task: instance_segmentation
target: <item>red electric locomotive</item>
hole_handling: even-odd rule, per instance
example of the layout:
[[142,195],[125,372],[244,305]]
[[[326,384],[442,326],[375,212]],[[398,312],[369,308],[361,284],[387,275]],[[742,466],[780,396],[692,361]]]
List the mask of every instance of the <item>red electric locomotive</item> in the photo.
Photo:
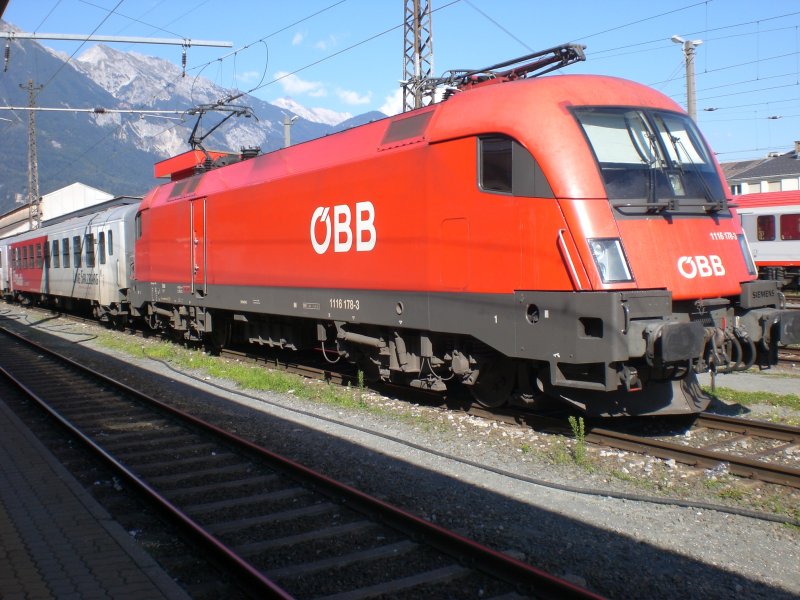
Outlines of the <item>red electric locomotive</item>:
[[773,282],[758,281],[741,229],[730,211],[719,167],[696,127],[679,106],[655,90],[625,80],[596,76],[523,77],[524,70],[466,75],[446,101],[272,153],[194,174],[186,166],[204,162],[200,150],[157,165],[157,173],[174,179],[149,192],[137,216],[136,269],[131,295],[132,309],[151,324],[220,346],[233,337],[285,348],[317,347],[330,361],[343,357],[358,364],[368,376],[438,391],[457,383],[470,387],[479,402],[494,407],[510,400],[532,403],[543,394],[558,397],[593,415],[688,413],[704,409],[708,400],[696,383],[695,372],[711,369],[725,371],[774,362],[777,342],[800,340],[800,319],[780,309],[781,294]]

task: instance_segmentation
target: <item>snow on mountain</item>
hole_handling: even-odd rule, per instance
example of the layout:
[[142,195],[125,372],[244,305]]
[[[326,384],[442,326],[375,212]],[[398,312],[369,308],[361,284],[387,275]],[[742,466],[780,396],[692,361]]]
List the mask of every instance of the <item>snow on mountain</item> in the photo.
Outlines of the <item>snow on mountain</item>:
[[273,105],[287,110],[309,121],[327,125],[334,126],[353,117],[352,113],[346,112],[337,112],[329,109],[321,108],[307,108],[295,101],[289,97],[280,98],[272,102]]
[[[83,53],[74,62],[75,68],[110,93],[127,108],[143,108],[185,110],[201,104],[215,103],[228,97],[236,92],[217,85],[203,77],[184,76],[180,68],[166,60],[131,52],[122,52],[104,45],[96,45]],[[116,135],[133,143],[139,148],[166,157],[188,150],[187,141],[196,116],[185,117],[185,121],[171,124],[162,118],[149,116],[137,119],[127,118],[124,126]],[[243,146],[258,146],[266,148],[277,143],[270,141],[270,134],[278,140],[278,134],[270,120],[234,119],[227,123],[204,144],[209,147],[235,151]],[[98,119],[98,124],[108,126],[121,124]],[[209,126],[217,116],[212,115],[203,124]]]
[[124,52],[99,44],[82,53],[73,63],[76,68],[84,73],[118,99],[133,106],[150,107],[167,103],[176,108],[185,108],[198,104],[214,102],[230,95],[231,91],[216,85],[204,77],[184,76],[180,68],[166,60],[133,52]]

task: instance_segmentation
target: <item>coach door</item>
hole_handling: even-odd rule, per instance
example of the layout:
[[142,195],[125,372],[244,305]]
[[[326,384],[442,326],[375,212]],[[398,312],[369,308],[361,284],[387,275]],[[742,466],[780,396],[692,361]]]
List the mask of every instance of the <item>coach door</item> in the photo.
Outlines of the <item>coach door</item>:
[[190,253],[192,262],[191,266],[192,278],[192,292],[199,296],[205,296],[207,291],[206,266],[207,251],[206,242],[206,197],[193,199],[190,204],[191,236],[191,248]]

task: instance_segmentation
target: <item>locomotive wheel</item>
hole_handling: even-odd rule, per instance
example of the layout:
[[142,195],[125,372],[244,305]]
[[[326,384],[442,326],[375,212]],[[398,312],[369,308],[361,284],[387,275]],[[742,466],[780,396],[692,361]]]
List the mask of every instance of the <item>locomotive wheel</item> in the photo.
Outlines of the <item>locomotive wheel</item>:
[[479,376],[475,384],[470,388],[473,396],[480,405],[489,408],[495,408],[508,404],[516,381],[516,371],[512,363],[506,361],[502,362],[488,362],[481,367]]

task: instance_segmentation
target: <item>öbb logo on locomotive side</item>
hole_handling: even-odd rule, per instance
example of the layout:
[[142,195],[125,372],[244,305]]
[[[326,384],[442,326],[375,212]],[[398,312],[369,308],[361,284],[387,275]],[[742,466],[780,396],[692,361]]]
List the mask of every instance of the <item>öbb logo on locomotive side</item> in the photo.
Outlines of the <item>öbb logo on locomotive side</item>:
[[688,279],[692,279],[698,276],[703,277],[718,276],[720,277],[725,275],[726,271],[720,257],[716,255],[711,255],[707,256],[701,255],[696,256],[683,256],[678,259],[677,266],[679,273],[684,277]]
[[[310,237],[311,243],[316,253],[321,255],[328,251],[333,237],[333,250],[338,253],[351,251],[355,237],[355,251],[364,252],[373,250],[376,243],[376,230],[374,225],[375,211],[373,204],[369,201],[355,203],[354,218],[349,205],[333,205],[333,219],[331,219],[331,207],[317,207],[312,216],[310,226]],[[318,226],[321,222],[325,232],[323,240],[318,235]],[[355,235],[351,226],[355,220]]]

